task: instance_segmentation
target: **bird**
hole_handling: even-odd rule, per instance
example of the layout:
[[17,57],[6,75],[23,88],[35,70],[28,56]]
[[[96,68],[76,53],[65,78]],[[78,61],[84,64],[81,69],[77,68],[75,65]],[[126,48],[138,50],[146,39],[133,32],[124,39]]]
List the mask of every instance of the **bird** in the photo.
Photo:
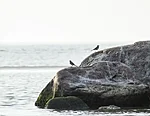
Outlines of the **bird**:
[[116,74],[109,79],[111,81],[117,82],[115,81],[117,80],[113,80],[118,76]]
[[91,50],[98,50],[99,49],[99,45],[98,45],[93,49]]
[[76,66],[77,67],[70,59],[69,62],[72,66]]

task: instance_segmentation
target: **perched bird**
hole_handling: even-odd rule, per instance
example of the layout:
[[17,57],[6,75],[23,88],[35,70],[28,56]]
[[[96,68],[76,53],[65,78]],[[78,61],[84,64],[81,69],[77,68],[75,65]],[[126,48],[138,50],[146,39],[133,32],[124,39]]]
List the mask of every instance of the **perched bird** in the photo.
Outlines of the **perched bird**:
[[115,76],[112,76],[109,80],[116,82],[114,79],[118,76],[117,75],[113,75]]
[[91,50],[98,50],[99,49],[99,45],[98,45],[93,49]]
[[70,59],[69,62],[72,66],[76,66],[77,67]]
[[115,79],[117,77],[116,73],[115,75],[111,77],[111,79]]

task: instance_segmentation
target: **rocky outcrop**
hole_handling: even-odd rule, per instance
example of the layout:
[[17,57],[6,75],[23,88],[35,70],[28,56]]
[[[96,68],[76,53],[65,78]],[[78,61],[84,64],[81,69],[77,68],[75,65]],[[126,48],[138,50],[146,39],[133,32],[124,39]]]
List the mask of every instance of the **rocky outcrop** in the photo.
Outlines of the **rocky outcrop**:
[[81,99],[88,105],[90,109],[97,109],[102,106],[114,105],[121,107],[148,107],[150,103],[149,94],[150,96],[149,82],[150,84],[150,41],[145,41],[143,42],[138,42],[132,45],[118,47],[107,49],[93,53],[88,57],[81,63],[80,67],[70,67],[59,71],[51,81],[43,90],[39,96],[35,104],[37,106],[44,108],[50,99],[57,97],[68,96],[75,96]]

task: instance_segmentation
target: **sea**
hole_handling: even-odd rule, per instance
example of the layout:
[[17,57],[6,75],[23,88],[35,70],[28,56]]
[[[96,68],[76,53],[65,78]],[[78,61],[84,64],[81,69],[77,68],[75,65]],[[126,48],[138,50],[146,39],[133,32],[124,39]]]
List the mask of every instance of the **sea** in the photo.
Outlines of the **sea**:
[[[65,44],[61,45],[61,44],[50,45],[0,45],[0,116],[146,116],[150,115],[150,109],[124,109],[107,111],[101,110],[91,110],[81,111],[65,110],[43,109],[38,108],[34,105],[37,98],[42,90],[55,75],[58,71],[66,67],[70,67],[69,60],[72,60],[76,65],[80,65],[81,61],[95,51],[91,51],[97,44]],[[99,43],[100,49],[104,49],[116,46],[119,46],[123,44],[113,43],[105,44]]]

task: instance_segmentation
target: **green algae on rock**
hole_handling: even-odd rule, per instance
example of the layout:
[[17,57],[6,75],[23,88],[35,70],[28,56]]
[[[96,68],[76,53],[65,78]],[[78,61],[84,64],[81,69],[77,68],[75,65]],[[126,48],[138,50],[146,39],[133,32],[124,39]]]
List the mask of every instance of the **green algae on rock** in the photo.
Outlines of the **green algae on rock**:
[[50,81],[44,89],[43,89],[35,103],[35,105],[41,108],[44,108],[46,103],[51,99],[53,98],[53,93],[52,89],[51,89],[53,85],[53,81]]

